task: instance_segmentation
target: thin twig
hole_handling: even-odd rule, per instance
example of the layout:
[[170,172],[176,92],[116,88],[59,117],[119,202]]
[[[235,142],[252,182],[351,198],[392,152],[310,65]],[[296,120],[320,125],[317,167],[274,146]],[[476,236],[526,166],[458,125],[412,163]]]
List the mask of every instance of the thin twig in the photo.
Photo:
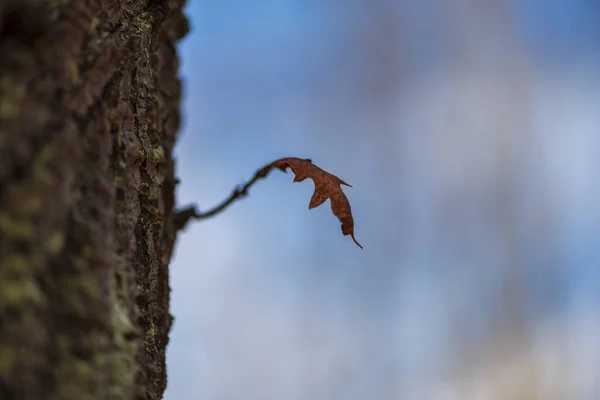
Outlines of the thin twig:
[[252,179],[242,186],[237,186],[232,192],[228,198],[212,209],[199,214],[194,206],[175,212],[174,217],[174,224],[177,231],[183,229],[189,221],[191,219],[195,219],[200,220],[212,217],[220,213],[235,201],[248,195],[248,191],[252,185],[260,179],[265,178],[273,168],[273,164],[271,163],[256,171]]

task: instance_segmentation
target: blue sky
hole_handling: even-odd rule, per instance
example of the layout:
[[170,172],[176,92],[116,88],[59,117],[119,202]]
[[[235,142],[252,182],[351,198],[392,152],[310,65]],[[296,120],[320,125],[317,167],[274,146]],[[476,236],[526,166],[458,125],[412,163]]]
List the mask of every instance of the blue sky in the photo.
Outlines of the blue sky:
[[[345,190],[353,207],[357,239],[366,247],[362,252],[341,231],[327,204],[309,211],[307,207],[313,188],[309,181],[293,184],[291,174],[275,173],[251,189],[250,195],[216,218],[191,225],[180,239],[171,271],[173,327],[168,353],[169,384],[166,399],[474,399],[515,398],[515,393],[534,392],[533,398],[595,399],[600,388],[592,375],[600,366],[599,272],[600,260],[600,139],[599,4],[587,1],[433,1],[271,1],[191,1],[187,9],[193,30],[181,44],[184,123],[176,150],[180,204],[196,203],[202,211],[218,203],[262,165],[284,156],[311,157],[316,164],[354,185]],[[505,371],[525,369],[518,379]]]

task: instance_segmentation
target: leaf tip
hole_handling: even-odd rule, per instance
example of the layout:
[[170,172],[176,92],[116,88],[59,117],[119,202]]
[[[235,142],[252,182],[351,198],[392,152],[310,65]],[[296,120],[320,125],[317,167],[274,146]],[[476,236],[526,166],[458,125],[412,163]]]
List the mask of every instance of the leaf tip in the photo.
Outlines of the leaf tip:
[[356,245],[358,245],[362,250],[363,248],[363,247],[355,238],[353,233],[352,232],[351,236]]

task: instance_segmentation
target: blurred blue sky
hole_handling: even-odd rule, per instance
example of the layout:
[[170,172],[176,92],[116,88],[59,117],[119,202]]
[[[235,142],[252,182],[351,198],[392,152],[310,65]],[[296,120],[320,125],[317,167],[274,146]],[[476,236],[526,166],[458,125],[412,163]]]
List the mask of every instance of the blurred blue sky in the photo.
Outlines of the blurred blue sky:
[[365,247],[363,252],[343,235],[327,204],[308,212],[313,185],[308,181],[292,185],[292,175],[276,171],[251,189],[250,195],[216,218],[191,225],[179,240],[171,275],[173,326],[168,354],[169,383],[165,399],[444,399],[600,399],[600,200],[600,2],[579,0],[458,0],[400,1],[384,0],[210,1],[190,0],[187,10],[193,29],[180,46],[184,87],[184,123],[176,150],[180,205],[196,203],[201,210],[213,207],[264,164],[285,156],[311,157],[316,164],[354,185],[345,190],[353,207],[357,238]]

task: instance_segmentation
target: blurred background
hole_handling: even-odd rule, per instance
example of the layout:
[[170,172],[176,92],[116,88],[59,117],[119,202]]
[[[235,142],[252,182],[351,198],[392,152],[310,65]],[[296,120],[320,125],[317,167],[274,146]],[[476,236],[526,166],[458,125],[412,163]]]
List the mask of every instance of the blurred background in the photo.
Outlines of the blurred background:
[[260,0],[250,1],[190,0],[187,10],[193,29],[180,46],[184,87],[184,123],[176,152],[180,206],[195,202],[202,211],[213,207],[262,166],[282,156],[312,158],[314,163],[353,185],[344,189],[352,206],[360,249],[342,231],[328,203],[308,211],[313,182],[292,183],[293,175],[277,171],[251,188],[250,195],[213,219],[192,223],[180,237],[171,272],[173,327],[168,353],[168,400],[224,399],[265,400],[496,400],[600,400],[600,2],[580,0]]

